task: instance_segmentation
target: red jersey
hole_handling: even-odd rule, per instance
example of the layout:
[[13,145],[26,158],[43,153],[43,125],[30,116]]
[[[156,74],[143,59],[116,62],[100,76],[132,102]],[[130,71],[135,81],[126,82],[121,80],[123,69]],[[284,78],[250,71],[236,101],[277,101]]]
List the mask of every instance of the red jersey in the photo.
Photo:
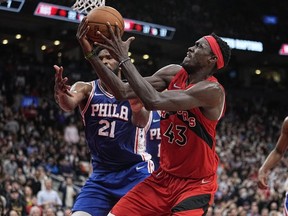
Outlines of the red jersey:
[[[216,132],[216,126],[220,118],[217,120],[209,120],[203,115],[199,108],[193,108],[193,109],[174,112],[170,112],[162,111],[161,118],[161,125],[160,127],[162,136],[161,139],[161,144],[160,163],[163,170],[175,176],[186,178],[201,179],[215,174],[217,169],[219,159],[215,151],[216,139],[215,140]],[[183,89],[183,90],[191,88],[194,84],[185,85],[188,78],[187,72],[182,68],[176,75],[171,82],[167,90],[176,90]],[[214,76],[207,78],[208,81],[214,82],[218,82]],[[223,115],[225,105],[224,101],[221,118]]]

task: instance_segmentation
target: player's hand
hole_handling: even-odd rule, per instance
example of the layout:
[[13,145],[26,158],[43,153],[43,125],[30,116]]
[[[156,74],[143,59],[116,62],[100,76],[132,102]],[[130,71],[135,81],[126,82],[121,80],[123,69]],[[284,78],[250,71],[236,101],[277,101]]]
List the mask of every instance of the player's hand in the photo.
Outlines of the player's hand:
[[63,78],[63,70],[64,70],[62,66],[60,67],[56,65],[54,65],[55,72],[55,80],[54,91],[56,95],[63,94],[67,94],[68,96],[72,96],[72,93],[71,95],[70,90],[71,86],[69,85],[67,85],[68,78],[67,77]]
[[258,180],[257,182],[258,188],[263,189],[263,190],[268,189],[267,179],[268,173],[264,171],[264,170],[260,168],[258,174]]
[[84,17],[78,27],[76,36],[78,41],[80,44],[82,48],[84,55],[85,55],[93,50],[93,43],[91,43],[88,39],[86,35],[89,30],[88,20],[87,17]]
[[98,34],[99,34],[105,42],[105,43],[94,42],[95,45],[102,47],[108,50],[110,50],[109,51],[113,58],[120,62],[124,59],[127,59],[128,57],[128,53],[130,46],[131,42],[135,39],[135,37],[131,37],[126,40],[127,41],[122,41],[122,40],[119,27],[117,21],[115,24],[115,34],[112,27],[110,23],[108,21],[107,24],[106,24],[110,34],[111,39],[109,39],[103,35],[99,30],[97,33]]

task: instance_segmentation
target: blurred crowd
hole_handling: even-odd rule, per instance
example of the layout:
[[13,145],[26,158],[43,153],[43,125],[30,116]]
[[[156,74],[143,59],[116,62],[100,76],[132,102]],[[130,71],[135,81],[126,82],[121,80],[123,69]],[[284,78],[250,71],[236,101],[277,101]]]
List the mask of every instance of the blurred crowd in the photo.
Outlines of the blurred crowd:
[[[180,40],[186,37],[191,40],[191,36],[197,38],[200,36],[208,34],[213,31],[217,34],[222,36],[243,39],[253,40],[265,42],[269,48],[274,46],[275,42],[284,41],[286,37],[285,32],[288,26],[281,21],[286,19],[284,14],[283,2],[279,1],[269,2],[265,1],[259,6],[259,2],[246,0],[238,1],[228,1],[224,0],[216,1],[203,1],[199,0],[193,1],[187,1],[159,0],[156,2],[152,0],[140,1],[132,2],[128,0],[115,1],[111,0],[106,0],[106,5],[112,6],[118,9],[124,17],[170,26],[177,27],[177,31],[175,37]],[[281,25],[268,25],[263,22],[263,15],[275,15]],[[255,10],[256,7],[260,10]]]
[[[89,164],[90,160],[81,119],[77,109],[70,113],[64,113],[56,104],[53,97],[54,71],[52,65],[37,63],[33,57],[17,55],[15,50],[11,50],[12,56],[4,52],[0,52],[0,198],[0,215],[18,216],[55,215],[68,215],[81,186],[88,175],[90,170]],[[239,215],[260,216],[282,215],[284,193],[288,190],[287,156],[272,172],[269,179],[270,189],[266,191],[257,190],[256,180],[258,169],[276,143],[284,116],[288,114],[287,106],[280,104],[271,104],[267,101],[248,97],[235,97],[227,92],[227,114],[218,127],[217,149],[220,159],[218,171],[219,181],[219,188],[215,196],[215,203],[209,210],[208,215],[241,216]],[[83,67],[78,72],[76,67],[71,65],[67,69],[71,84],[78,79],[84,80],[83,76],[88,74],[90,80],[95,78],[87,67]]]

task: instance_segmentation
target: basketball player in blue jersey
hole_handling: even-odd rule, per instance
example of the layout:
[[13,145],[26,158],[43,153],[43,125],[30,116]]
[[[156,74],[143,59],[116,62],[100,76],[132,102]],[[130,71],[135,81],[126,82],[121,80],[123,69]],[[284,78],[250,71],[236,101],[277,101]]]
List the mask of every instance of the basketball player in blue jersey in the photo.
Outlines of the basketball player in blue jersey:
[[[125,101],[118,101],[100,79],[89,82],[77,82],[71,87],[67,84],[68,78],[62,78],[63,68],[55,65],[54,68],[56,70],[54,91],[55,100],[64,111],[72,111],[78,106],[82,117],[85,128],[86,139],[90,151],[93,171],[83,187],[76,200],[72,210],[72,216],[106,216],[119,199],[124,195],[138,183],[145,179],[153,171],[154,167],[151,157],[145,150],[145,129],[141,128],[146,126],[149,118],[149,112],[145,110],[140,103],[135,100]],[[112,58],[108,51],[104,49],[96,53],[106,67],[116,74],[120,71],[118,66],[119,62]]]
[[160,151],[161,134],[160,133],[160,119],[161,119],[160,115],[161,115],[160,111],[152,111],[150,114],[149,122],[148,123],[149,127],[146,134],[146,148],[148,153],[151,154],[155,169],[156,171],[159,167]]

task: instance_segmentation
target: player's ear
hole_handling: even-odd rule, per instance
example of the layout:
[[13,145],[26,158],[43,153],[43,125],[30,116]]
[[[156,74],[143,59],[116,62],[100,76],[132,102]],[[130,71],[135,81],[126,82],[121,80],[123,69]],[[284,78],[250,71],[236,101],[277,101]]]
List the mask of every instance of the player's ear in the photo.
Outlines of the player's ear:
[[218,59],[216,55],[212,55],[209,59],[210,63],[215,64],[216,64]]

